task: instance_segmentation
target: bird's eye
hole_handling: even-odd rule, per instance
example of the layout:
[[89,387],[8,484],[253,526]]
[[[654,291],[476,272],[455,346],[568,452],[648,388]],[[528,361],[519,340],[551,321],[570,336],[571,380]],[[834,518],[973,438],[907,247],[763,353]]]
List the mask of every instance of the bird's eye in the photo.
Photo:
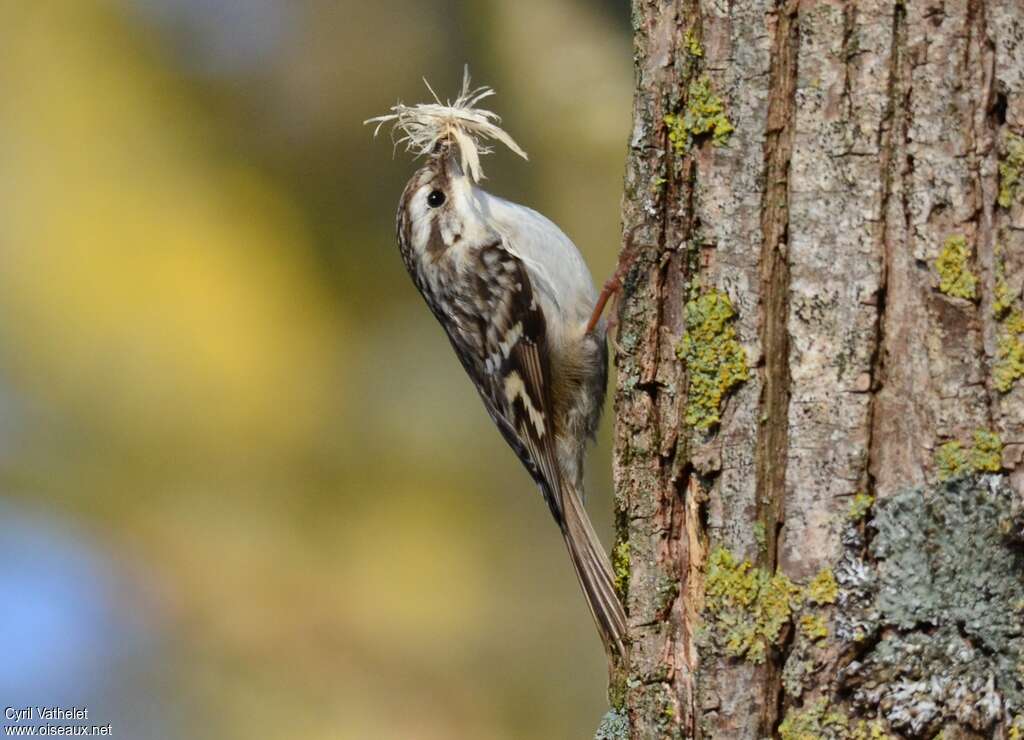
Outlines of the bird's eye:
[[427,202],[430,207],[436,208],[444,204],[446,197],[443,191],[438,190],[434,190],[427,196]]

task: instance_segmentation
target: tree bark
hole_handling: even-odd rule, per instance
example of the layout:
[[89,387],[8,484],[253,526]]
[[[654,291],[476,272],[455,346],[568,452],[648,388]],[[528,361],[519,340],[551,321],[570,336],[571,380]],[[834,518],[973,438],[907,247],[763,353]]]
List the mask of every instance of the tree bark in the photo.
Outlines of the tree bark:
[[614,469],[619,533],[614,556],[631,625],[632,651],[613,695],[635,738],[931,738],[1024,736],[1024,566],[1020,539],[1024,444],[1024,138],[1024,4],[1018,0],[634,0],[636,92],[623,207],[624,228],[634,233],[637,256],[626,281],[619,310]]

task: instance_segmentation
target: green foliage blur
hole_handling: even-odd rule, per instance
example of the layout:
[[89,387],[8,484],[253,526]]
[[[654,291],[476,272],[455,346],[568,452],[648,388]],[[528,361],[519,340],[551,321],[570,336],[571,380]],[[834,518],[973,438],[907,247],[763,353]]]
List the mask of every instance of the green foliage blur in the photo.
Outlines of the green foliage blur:
[[[408,280],[394,246],[393,219],[399,193],[416,164],[361,122],[395,103],[425,100],[424,75],[442,97],[455,93],[467,60],[475,80],[497,88],[491,105],[530,156],[529,164],[501,151],[485,161],[489,190],[544,211],[578,243],[599,282],[611,274],[618,242],[622,166],[629,133],[631,71],[626,4],[580,0],[259,0],[36,0],[0,3],[0,152],[0,496],[21,508],[69,523],[130,584],[118,606],[161,636],[150,670],[161,675],[159,694],[187,738],[289,737],[423,740],[588,737],[604,710],[605,658],[547,507],[491,425],[442,334]],[[611,545],[608,424],[591,459],[589,506],[606,543]]]

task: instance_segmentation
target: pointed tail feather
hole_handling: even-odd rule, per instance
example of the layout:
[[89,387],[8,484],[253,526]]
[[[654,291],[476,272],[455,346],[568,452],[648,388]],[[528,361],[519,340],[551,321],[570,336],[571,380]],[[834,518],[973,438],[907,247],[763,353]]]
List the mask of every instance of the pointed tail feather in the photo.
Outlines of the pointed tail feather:
[[615,590],[612,569],[609,559],[594,530],[578,493],[570,486],[564,486],[563,497],[564,535],[571,559],[606,648],[610,655],[626,656],[626,642],[627,628],[624,610]]

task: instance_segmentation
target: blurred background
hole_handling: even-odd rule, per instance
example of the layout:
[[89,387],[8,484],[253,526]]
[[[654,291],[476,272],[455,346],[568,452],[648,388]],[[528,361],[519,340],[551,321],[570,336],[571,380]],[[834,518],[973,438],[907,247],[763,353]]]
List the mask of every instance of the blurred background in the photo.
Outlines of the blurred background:
[[[425,100],[424,74],[442,97],[456,94],[464,62],[499,94],[489,102],[530,156],[529,164],[501,151],[485,162],[489,190],[544,211],[578,243],[599,282],[611,274],[619,233],[619,203],[631,98],[631,49],[625,0],[35,0],[0,2],[0,657],[0,705],[77,704],[121,738],[581,738],[591,736],[605,706],[605,658],[547,506],[489,421],[450,348],[405,274],[394,243],[393,216],[401,189],[416,165],[361,123],[395,103]],[[589,506],[606,543],[611,543],[608,424],[590,462]]]

